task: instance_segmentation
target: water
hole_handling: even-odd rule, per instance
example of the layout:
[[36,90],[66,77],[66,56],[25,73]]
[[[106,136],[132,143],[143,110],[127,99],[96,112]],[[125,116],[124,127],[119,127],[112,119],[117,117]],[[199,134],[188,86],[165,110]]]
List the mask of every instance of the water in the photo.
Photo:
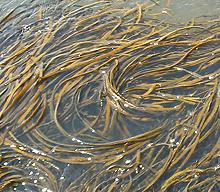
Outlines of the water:
[[2,191],[64,192],[93,191],[139,191],[219,191],[218,177],[219,171],[219,103],[220,49],[219,44],[220,22],[219,13],[220,5],[217,0],[213,1],[147,1],[121,0],[113,1],[76,0],[54,1],[23,1],[0,1],[1,20],[0,25],[1,34],[0,41],[0,137],[1,144],[0,169],[0,186]]

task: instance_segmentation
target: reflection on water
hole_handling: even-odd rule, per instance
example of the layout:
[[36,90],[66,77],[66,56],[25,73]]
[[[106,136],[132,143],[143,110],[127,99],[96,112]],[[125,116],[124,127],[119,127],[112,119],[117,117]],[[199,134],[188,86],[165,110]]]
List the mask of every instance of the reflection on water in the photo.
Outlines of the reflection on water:
[[[189,3],[189,1],[126,1],[122,0],[112,1],[76,0],[36,1],[14,1],[1,1],[0,40],[0,177],[0,190],[5,191],[80,192],[105,191],[136,192],[149,191],[219,191],[219,151],[220,147],[219,132],[220,121],[219,117],[220,89],[219,81],[220,71],[220,17],[216,14],[219,9],[218,1],[198,1]],[[187,17],[182,19],[185,9],[188,13]],[[216,7],[210,12],[212,6]]]

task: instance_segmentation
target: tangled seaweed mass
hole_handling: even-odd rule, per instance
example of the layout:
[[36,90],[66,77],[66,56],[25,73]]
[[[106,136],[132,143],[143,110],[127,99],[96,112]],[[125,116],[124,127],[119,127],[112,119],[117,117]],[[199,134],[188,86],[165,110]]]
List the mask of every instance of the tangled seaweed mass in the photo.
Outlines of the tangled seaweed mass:
[[163,14],[170,18],[169,11],[160,9],[156,1],[147,1],[143,4],[139,3],[125,8],[119,0],[117,6],[111,1],[86,1],[75,0],[53,1],[53,4],[40,4],[33,0],[20,4],[0,17],[0,133],[0,191],[86,192],[166,192],[186,192],[190,191],[209,192],[220,191],[220,117],[220,17],[199,17],[187,23],[173,24],[160,18]]

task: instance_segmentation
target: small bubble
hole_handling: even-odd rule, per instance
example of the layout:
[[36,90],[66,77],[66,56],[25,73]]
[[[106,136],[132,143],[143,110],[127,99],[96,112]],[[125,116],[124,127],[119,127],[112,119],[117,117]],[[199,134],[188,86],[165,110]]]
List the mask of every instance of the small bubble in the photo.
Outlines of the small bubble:
[[23,186],[27,184],[24,182],[21,183]]
[[115,181],[116,182],[118,183],[119,182],[119,178],[116,178]]
[[170,139],[170,143],[174,143],[175,141],[175,139]]
[[120,171],[122,174],[124,171],[124,169],[123,168],[119,168],[118,171]]
[[91,157],[90,158],[89,156],[88,161],[91,161]]
[[154,144],[152,143],[150,143],[146,146],[150,147]]
[[13,144],[9,146],[12,148],[15,148],[17,146]]
[[125,107],[129,107],[129,106],[126,102],[124,105]]
[[214,168],[215,171],[219,169],[220,167],[220,165],[218,165],[215,167]]
[[32,152],[38,154],[40,153],[40,151],[36,149],[32,149]]
[[60,180],[62,180],[66,177],[62,176],[61,175]]
[[43,188],[42,191],[43,192],[47,192],[47,188]]
[[144,166],[142,165],[138,166],[143,170],[144,170]]
[[168,14],[169,13],[165,10],[162,10],[163,15],[164,14]]
[[186,128],[184,128],[184,131],[187,132],[189,130]]
[[192,112],[190,111],[188,111],[188,115],[191,116],[192,116]]
[[38,181],[36,180],[34,180],[35,185]]
[[21,150],[25,150],[25,148],[21,146],[18,148]]
[[199,132],[197,131],[193,132],[196,134]]
[[40,176],[39,179],[42,180],[45,178],[42,176]]
[[125,164],[130,164],[131,162],[131,160],[127,160],[126,159]]
[[207,77],[211,80],[215,78],[212,76]]
[[33,171],[30,171],[29,175],[33,175]]

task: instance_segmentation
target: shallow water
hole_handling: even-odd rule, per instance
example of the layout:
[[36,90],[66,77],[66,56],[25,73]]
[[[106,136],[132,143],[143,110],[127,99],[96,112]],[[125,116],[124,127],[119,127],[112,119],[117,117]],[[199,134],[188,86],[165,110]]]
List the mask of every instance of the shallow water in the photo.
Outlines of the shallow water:
[[204,0],[192,1],[148,1],[122,1],[67,0],[23,1],[15,0],[10,2],[1,0],[0,9],[1,13],[0,62],[0,132],[1,136],[0,177],[0,186],[3,191],[42,191],[46,192],[117,191],[139,191],[219,191],[219,149],[220,123],[219,114],[220,92],[220,54],[219,1]]

